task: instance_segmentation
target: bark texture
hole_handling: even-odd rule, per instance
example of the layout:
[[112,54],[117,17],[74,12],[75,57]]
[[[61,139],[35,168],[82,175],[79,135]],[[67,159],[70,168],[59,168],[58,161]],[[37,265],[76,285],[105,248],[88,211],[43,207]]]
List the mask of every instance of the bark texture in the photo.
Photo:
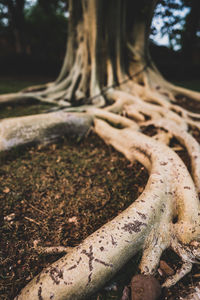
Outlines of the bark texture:
[[[200,190],[200,145],[190,133],[191,128],[200,128],[199,115],[186,110],[178,105],[178,99],[180,95],[199,101],[200,97],[199,93],[180,88],[169,83],[163,78],[154,65],[148,52],[148,40],[150,24],[156,1],[110,0],[100,0],[74,1],[70,0],[69,5],[70,12],[69,35],[66,55],[62,69],[56,81],[43,86],[31,87],[16,94],[0,96],[0,103],[27,101],[32,98],[53,103],[63,109],[53,113],[3,120],[0,124],[0,149],[4,150],[16,145],[28,143],[33,141],[42,142],[64,134],[76,131],[82,136],[88,131],[92,123],[95,132],[106,142],[122,153],[132,163],[135,159],[142,163],[149,172],[149,180],[143,193],[129,208],[95,232],[75,248],[42,272],[27,285],[15,299],[24,299],[84,299],[99,289],[139,250],[143,251],[140,267],[141,273],[148,275],[155,274],[163,251],[170,246],[181,258],[184,264],[176,273],[165,281],[164,286],[168,287],[175,284],[192,269],[192,264],[200,262],[200,204],[198,194]],[[173,136],[186,148],[191,159],[192,173],[191,175],[182,160],[169,145]],[[153,125],[157,132],[151,138],[141,131]]]

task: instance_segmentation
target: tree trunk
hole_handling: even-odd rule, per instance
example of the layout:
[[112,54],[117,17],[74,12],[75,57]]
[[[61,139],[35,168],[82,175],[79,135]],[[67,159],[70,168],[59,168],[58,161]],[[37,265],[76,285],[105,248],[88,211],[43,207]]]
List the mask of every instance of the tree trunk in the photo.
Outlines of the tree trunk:
[[[103,90],[109,87],[120,85],[125,80],[126,80],[136,73],[151,65],[150,58],[148,51],[148,38],[150,25],[155,5],[155,1],[151,1],[151,6],[144,1],[140,4],[136,4],[132,1],[111,0],[109,3],[105,1],[89,1],[85,2],[77,1],[75,6],[74,2],[70,2],[70,12],[69,37],[67,53],[61,72],[57,80],[57,84],[61,82],[67,77],[72,79],[66,99],[70,101],[79,101],[83,99],[86,103],[91,102],[102,106],[102,97],[107,102],[106,96],[101,95]],[[144,79],[142,74],[133,79],[135,82],[144,84]],[[79,2],[79,7],[76,6]]]
[[[0,96],[0,103],[25,101],[30,98],[50,102],[62,107],[63,111],[49,115],[14,118],[10,121],[4,119],[0,124],[2,142],[0,146],[2,150],[35,140],[40,141],[54,136],[53,128],[69,122],[69,111],[83,111],[85,116],[83,123],[84,128],[88,129],[92,121],[95,131],[106,143],[110,144],[125,155],[129,161],[139,160],[149,171],[149,179],[145,190],[137,200],[124,212],[95,232],[69,253],[43,271],[24,288],[16,299],[82,299],[93,293],[103,285],[139,250],[144,250],[139,270],[146,275],[155,274],[162,252],[170,246],[183,260],[183,267],[163,284],[167,287],[173,285],[191,270],[192,265],[200,260],[200,207],[198,195],[200,191],[200,146],[188,131],[189,126],[200,128],[199,115],[188,111],[178,105],[178,96],[182,95],[200,101],[199,93],[177,87],[167,82],[160,74],[152,62],[148,50],[148,39],[151,21],[156,1],[106,0],[70,0],[69,5],[70,18],[67,50],[62,69],[56,81],[43,86],[31,87],[16,94]],[[186,148],[191,158],[192,178],[179,156],[168,146],[172,137],[176,137]],[[155,137],[149,137],[140,131],[152,125],[157,129]],[[74,119],[80,126],[81,113],[79,120],[77,113]],[[23,130],[18,130],[17,138],[13,138],[16,134],[16,125]],[[65,134],[64,130],[59,134]]]
[[10,26],[12,30],[13,34],[14,44],[16,53],[19,54],[23,54],[25,51],[24,30],[25,28],[25,19],[24,12],[25,0],[17,0],[15,1],[11,0],[7,0],[5,6],[6,4],[8,8],[8,12],[10,19]]

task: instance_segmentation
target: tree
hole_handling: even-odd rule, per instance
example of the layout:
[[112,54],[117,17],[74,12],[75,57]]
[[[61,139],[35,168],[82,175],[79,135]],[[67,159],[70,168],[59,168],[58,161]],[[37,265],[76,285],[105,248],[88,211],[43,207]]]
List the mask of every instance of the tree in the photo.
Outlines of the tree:
[[[190,112],[178,105],[180,97],[186,97],[195,101],[200,101],[199,93],[175,86],[167,82],[158,71],[151,59],[148,50],[148,39],[151,21],[156,1],[106,0],[70,1],[69,2],[70,16],[67,49],[62,69],[56,81],[48,84],[29,88],[18,93],[0,96],[0,103],[28,101],[32,99],[56,104],[61,110],[44,114],[8,119],[1,121],[1,150],[33,141],[40,142],[52,139],[59,135],[69,133],[84,136],[93,125],[94,130],[104,141],[123,153],[131,163],[136,159],[142,163],[149,172],[149,180],[143,193],[129,208],[88,237],[79,246],[72,249],[66,249],[67,254],[43,271],[22,290],[16,299],[81,299],[91,294],[104,284],[136,253],[142,249],[143,253],[139,270],[144,274],[155,274],[161,254],[169,246],[182,258],[183,264],[176,274],[165,281],[164,286],[168,287],[174,284],[190,271],[193,263],[198,263],[200,258],[200,205],[198,195],[200,188],[200,147],[188,128],[200,128],[199,114]],[[176,137],[186,148],[191,160],[192,178],[183,162],[170,146],[171,137]],[[157,129],[157,134],[151,138],[141,131],[151,125]]]
[[[160,29],[160,32],[162,36],[168,36],[169,46],[172,50],[173,49],[178,47],[181,48],[181,34],[183,30],[183,28],[185,24],[185,17],[183,17],[183,9],[189,8],[181,1],[171,0],[167,1],[165,0],[161,0],[158,4],[155,11],[155,16],[156,16],[155,20],[158,19],[162,19],[162,25]],[[153,25],[152,28],[152,33],[153,35],[158,33],[159,32],[157,28]]]
[[14,38],[15,48],[16,53],[20,54],[24,52],[24,37],[25,19],[24,12],[25,0],[15,0],[17,1],[9,0],[0,0],[0,7],[2,10],[2,17],[8,19],[9,26],[12,32]]
[[190,9],[190,13],[186,16],[186,20],[183,32],[181,37],[182,41],[182,48],[183,54],[185,58],[186,59],[192,55],[195,49],[199,44],[200,39],[199,35],[200,27],[200,13],[198,7],[198,1],[194,0],[190,1],[184,1],[189,5]]
[[64,15],[64,9],[61,1],[54,1],[50,2],[46,1],[40,1],[28,9],[26,15],[26,22],[27,26],[26,33],[29,40],[30,51],[32,55],[36,56],[45,60],[51,61],[57,59],[57,60],[63,58],[64,54],[65,46],[65,42],[67,31],[67,19]]
[[[191,56],[195,47],[198,45],[199,38],[200,22],[200,13],[198,7],[198,0],[187,1],[189,0],[179,0],[181,1],[173,0],[161,0],[157,6],[155,12],[155,16],[158,18],[162,18],[162,22],[163,24],[160,29],[162,36],[168,36],[170,48],[177,50],[179,47],[185,58],[191,57]],[[152,31],[153,35],[157,33],[158,30],[152,25]]]
[[[8,1],[0,0],[0,23],[2,36],[6,40],[7,48],[6,45],[0,50],[6,54],[4,59],[16,59],[19,65],[19,60],[26,65],[27,59],[31,64],[31,60],[35,62],[35,56],[40,62],[51,61],[61,61],[64,55],[65,49],[65,42],[67,30],[67,17],[65,16],[67,7],[67,3],[60,0],[53,0],[49,1],[41,0],[35,2],[28,0],[19,0],[15,1],[11,0]],[[8,57],[9,52],[14,55]],[[9,51],[7,50],[9,45]]]

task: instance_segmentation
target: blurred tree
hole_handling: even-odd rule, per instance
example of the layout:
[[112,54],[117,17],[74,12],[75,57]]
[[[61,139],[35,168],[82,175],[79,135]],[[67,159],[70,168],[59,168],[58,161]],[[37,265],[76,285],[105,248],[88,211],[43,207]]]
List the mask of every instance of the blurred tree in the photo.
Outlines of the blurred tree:
[[[160,30],[162,36],[167,36],[169,41],[169,45],[171,49],[176,50],[181,49],[183,53],[188,56],[192,54],[192,49],[197,45],[200,38],[199,34],[200,32],[200,19],[199,0],[160,0],[156,8],[154,18],[160,20],[162,19],[162,24]],[[154,23],[152,27],[152,33],[154,36],[159,32]]]
[[37,2],[39,6],[43,9],[44,13],[53,13],[55,11],[65,12],[67,9],[67,5],[68,1],[66,0],[38,0]]
[[0,58],[1,70],[3,73],[7,72],[14,72],[20,66],[21,71],[24,73],[44,72],[49,74],[48,65],[51,70],[52,74],[57,74],[59,68],[65,53],[67,34],[67,0],[40,0],[36,1],[26,0],[0,0]]
[[185,25],[182,32],[181,39],[182,46],[182,50],[184,57],[188,58],[191,57],[193,58],[193,62],[195,62],[195,57],[194,57],[196,50],[199,51],[200,49],[200,17],[199,0],[184,0],[185,4],[186,4],[190,7],[190,11],[188,15],[186,16]]
[[158,34],[159,29],[162,37],[166,36],[168,38],[169,46],[172,49],[177,49],[181,48],[181,33],[184,27],[185,23],[185,16],[187,13],[188,7],[184,4],[182,0],[179,1],[175,0],[160,0],[156,8],[154,16],[154,19],[160,21],[160,28],[156,27],[153,23],[152,30],[152,34],[154,35]]
[[24,52],[25,42],[24,30],[25,28],[25,13],[24,15],[25,9],[25,0],[0,0],[0,15],[4,22],[4,24],[7,23],[8,27],[7,25],[8,33],[10,30],[13,36],[14,45],[16,53],[20,54]]
[[67,17],[65,16],[66,10],[66,6],[64,1],[53,0],[49,1],[42,0],[38,0],[36,4],[28,9],[26,13],[26,20],[27,26],[26,30],[29,37],[29,51],[34,55],[44,58],[63,58],[65,49],[66,38],[67,34]]

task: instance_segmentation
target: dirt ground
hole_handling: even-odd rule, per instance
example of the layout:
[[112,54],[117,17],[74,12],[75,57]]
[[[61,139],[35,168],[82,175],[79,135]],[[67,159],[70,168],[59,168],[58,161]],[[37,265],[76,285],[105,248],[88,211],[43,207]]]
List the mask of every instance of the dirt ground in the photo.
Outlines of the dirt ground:
[[[95,134],[91,133],[87,138],[79,142],[65,138],[60,139],[57,143],[18,148],[0,154],[0,286],[0,300],[12,300],[25,285],[46,266],[58,259],[59,255],[42,255],[33,248],[34,241],[43,246],[76,246],[86,237],[130,205],[142,192],[148,179],[147,171],[137,162],[130,166],[128,161],[119,153],[103,143]],[[87,300],[102,300],[121,299],[124,286],[128,285],[133,275],[138,273],[138,264],[141,256],[140,252],[121,270],[108,286]],[[169,290],[163,290],[161,300],[167,299],[171,300],[176,299],[176,295],[187,291],[188,287],[198,281],[200,277],[200,267],[194,266],[192,272],[173,288]],[[40,112],[48,109],[48,105],[38,105],[34,104],[30,107],[26,106],[17,107],[5,106],[0,113],[0,118],[16,115],[16,116]],[[172,251],[168,250],[163,254],[162,259],[175,271],[180,265],[180,260]],[[186,151],[173,139],[172,144],[190,169],[190,163]],[[200,107],[192,103],[189,108],[200,112]],[[188,107],[188,100],[180,98],[180,104]],[[200,141],[199,131],[191,129],[194,135]],[[161,283],[165,278],[158,273],[157,277]],[[145,132],[151,135],[154,129],[150,128]]]

